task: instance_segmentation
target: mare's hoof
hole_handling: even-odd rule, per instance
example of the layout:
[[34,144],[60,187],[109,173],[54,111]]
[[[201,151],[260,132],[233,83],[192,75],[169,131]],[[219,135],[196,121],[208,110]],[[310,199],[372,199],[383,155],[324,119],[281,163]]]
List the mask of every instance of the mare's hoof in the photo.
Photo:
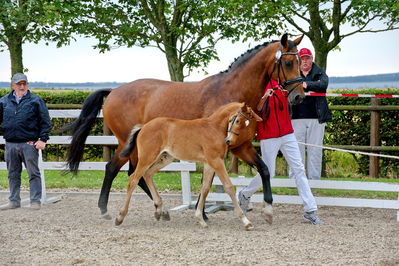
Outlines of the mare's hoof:
[[267,204],[262,211],[262,215],[263,215],[267,223],[272,224],[273,220],[273,210],[272,205],[268,204]]
[[160,213],[154,212],[154,216],[157,221],[160,221],[161,215]]
[[101,218],[102,218],[106,220],[110,220],[113,218],[107,213],[103,214],[102,213]]
[[271,225],[273,222],[273,218],[272,214],[268,214],[264,212],[262,214],[264,217],[267,223]]
[[201,223],[201,227],[204,229],[208,229],[209,225],[208,227],[208,224],[204,223],[205,224]]
[[119,220],[118,218],[119,217],[115,218],[115,225],[118,226],[121,224],[122,224],[123,220]]
[[170,221],[170,216],[168,211],[164,211],[162,214],[162,220],[166,221]]

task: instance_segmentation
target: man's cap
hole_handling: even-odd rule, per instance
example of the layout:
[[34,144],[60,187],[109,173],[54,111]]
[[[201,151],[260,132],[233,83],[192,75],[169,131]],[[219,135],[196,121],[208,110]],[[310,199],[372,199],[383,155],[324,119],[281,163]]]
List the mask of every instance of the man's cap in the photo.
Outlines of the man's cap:
[[16,83],[15,84],[19,82],[24,81],[28,82],[27,76],[25,74],[21,73],[17,73],[15,74],[14,74],[11,80],[12,80],[12,83]]
[[312,54],[311,50],[310,50],[307,48],[303,48],[301,49],[300,49],[299,53],[298,53],[300,57],[305,56],[312,56]]

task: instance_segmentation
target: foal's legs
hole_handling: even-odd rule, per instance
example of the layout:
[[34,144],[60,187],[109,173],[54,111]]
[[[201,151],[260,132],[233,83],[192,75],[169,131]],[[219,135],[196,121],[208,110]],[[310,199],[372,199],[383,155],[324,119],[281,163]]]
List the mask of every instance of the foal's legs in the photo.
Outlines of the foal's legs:
[[[98,202],[98,206],[101,212],[101,217],[110,221],[111,217],[107,212],[107,208],[109,197],[110,191],[113,181],[123,165],[127,162],[127,158],[119,158],[120,149],[119,148],[111,159],[106,165],[105,174]],[[150,192],[144,179],[140,179],[138,185],[145,191],[148,196],[152,199]],[[137,159],[133,160],[129,160],[129,168],[128,175],[130,176],[134,171],[134,169],[137,163]]]
[[170,220],[170,217],[168,211],[164,211],[163,208],[163,203],[161,198],[153,182],[153,175],[161,169],[173,161],[174,158],[165,152],[161,154],[156,162],[147,170],[145,175],[144,176],[145,182],[147,183],[149,190],[150,191],[154,202],[155,210],[154,216],[158,221],[162,217],[163,220]]
[[[128,176],[130,176],[134,171],[137,164],[137,149],[134,149],[130,157],[129,161],[129,165]],[[145,178],[141,178],[138,184],[143,190],[150,198],[152,201],[152,196],[150,191],[144,179]]]
[[[158,156],[159,151],[155,150],[149,150],[146,154],[146,156],[140,157],[135,171],[129,178],[128,186],[127,191],[127,195],[125,201],[125,203],[120,211],[119,216],[115,220],[115,225],[120,225],[123,221],[128,212],[130,202],[133,191],[137,185],[141,177],[146,175],[148,180],[152,177],[152,173],[151,175],[148,174],[148,170],[152,165],[160,159],[162,163],[162,157]],[[161,200],[152,182],[151,181],[152,188],[149,190],[152,190],[152,197],[156,197],[155,201],[162,206]],[[160,166],[163,167],[163,165],[161,162]],[[161,169],[156,167],[153,169]]]
[[115,220],[115,225],[120,225],[123,221],[128,212],[128,210],[132,194],[134,189],[138,183],[139,180],[144,173],[145,168],[137,167],[135,172],[129,177],[128,187],[127,190],[127,194],[124,205],[120,211],[119,215]]
[[213,179],[214,173],[214,169],[211,167],[206,163],[204,163],[204,167],[203,174],[202,184],[198,201],[197,200],[195,215],[199,220],[200,223],[202,227],[207,228],[208,226],[206,222],[205,221],[204,213],[205,201],[210,189]]
[[[203,184],[203,180],[208,177],[205,176],[207,175],[211,177],[209,177],[211,180],[211,184],[212,184],[214,176],[215,173],[213,169],[212,168],[212,172],[211,174],[209,173],[205,173],[205,166],[202,174],[201,184],[202,182]],[[209,219],[206,214],[205,211],[204,207],[202,210],[202,216],[204,221],[210,220]],[[201,191],[198,196],[197,203],[196,201],[195,209],[197,209],[201,195]]]
[[241,219],[244,224],[246,230],[254,229],[252,224],[245,215],[243,211],[240,207],[238,203],[237,198],[235,194],[235,190],[233,185],[226,171],[223,159],[217,158],[219,159],[215,159],[208,161],[209,165],[214,168],[216,173],[219,177],[223,185],[225,191],[230,197],[234,206],[234,210],[238,215]]

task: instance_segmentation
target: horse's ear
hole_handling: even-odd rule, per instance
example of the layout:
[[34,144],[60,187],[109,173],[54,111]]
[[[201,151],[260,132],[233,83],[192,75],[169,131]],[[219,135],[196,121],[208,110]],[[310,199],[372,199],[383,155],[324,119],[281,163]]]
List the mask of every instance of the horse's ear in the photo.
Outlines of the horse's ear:
[[302,34],[302,35],[294,40],[295,45],[298,46],[301,42],[304,36],[304,34]]
[[241,105],[241,109],[243,112],[247,112],[247,106],[245,102],[242,102]]
[[286,32],[281,38],[280,42],[283,47],[287,47],[288,45],[288,35]]

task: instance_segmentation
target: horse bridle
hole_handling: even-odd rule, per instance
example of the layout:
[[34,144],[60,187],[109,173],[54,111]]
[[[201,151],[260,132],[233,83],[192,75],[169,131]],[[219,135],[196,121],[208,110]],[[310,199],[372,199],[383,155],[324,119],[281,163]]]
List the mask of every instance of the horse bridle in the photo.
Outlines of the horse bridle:
[[251,118],[246,115],[240,110],[239,110],[236,112],[238,113],[233,116],[233,120],[230,127],[227,131],[229,133],[231,133],[237,136],[240,136],[240,134],[233,131],[232,128],[236,119],[237,119],[238,114],[242,115],[244,117],[249,121],[254,118]]
[[[271,71],[270,77],[271,77],[277,66],[278,83],[282,90],[284,90],[288,92],[287,98],[292,91],[294,91],[303,81],[303,77],[299,77],[292,79],[287,80],[284,70],[281,65],[281,58],[285,55],[293,55],[298,56],[298,52],[288,52],[290,50],[294,47],[294,43],[291,41],[289,41],[289,47],[287,51],[287,52],[282,52],[282,45],[280,44],[278,48],[278,50],[275,55],[276,60],[275,60],[272,72]],[[284,83],[281,83],[280,78],[280,71],[281,71],[283,75],[285,80]],[[297,85],[287,90],[286,87],[292,84],[297,82]]]

